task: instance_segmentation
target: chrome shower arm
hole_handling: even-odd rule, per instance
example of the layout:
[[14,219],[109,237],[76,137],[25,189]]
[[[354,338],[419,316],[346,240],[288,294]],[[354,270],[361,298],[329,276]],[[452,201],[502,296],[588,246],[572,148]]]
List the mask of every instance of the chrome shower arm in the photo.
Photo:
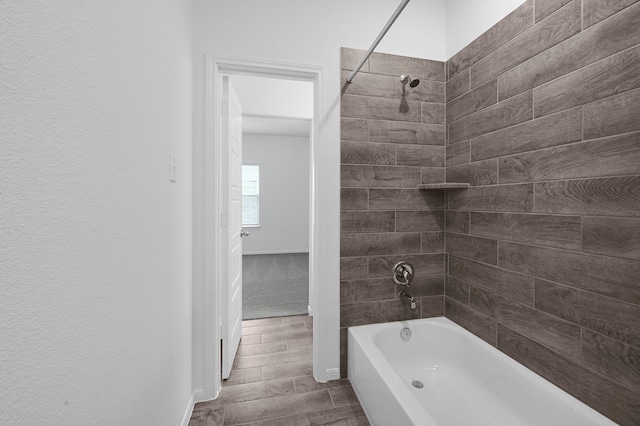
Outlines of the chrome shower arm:
[[382,39],[386,34],[397,18],[406,6],[410,0],[402,0],[401,4],[398,7],[394,13],[384,27],[369,49],[365,55],[360,61],[356,67],[346,80],[347,83],[351,84],[355,76],[373,52]]

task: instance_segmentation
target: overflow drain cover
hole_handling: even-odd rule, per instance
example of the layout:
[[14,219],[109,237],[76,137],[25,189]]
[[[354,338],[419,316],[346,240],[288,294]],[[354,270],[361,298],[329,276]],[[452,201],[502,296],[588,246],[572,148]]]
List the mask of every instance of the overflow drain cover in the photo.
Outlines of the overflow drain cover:
[[422,389],[424,386],[424,385],[421,381],[417,380],[413,380],[412,383],[413,386],[418,389]]

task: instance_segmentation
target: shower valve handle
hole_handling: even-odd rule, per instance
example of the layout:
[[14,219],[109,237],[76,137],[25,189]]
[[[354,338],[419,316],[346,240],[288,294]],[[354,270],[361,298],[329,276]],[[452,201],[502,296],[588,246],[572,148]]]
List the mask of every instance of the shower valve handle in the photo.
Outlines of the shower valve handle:
[[414,271],[412,266],[408,262],[401,261],[394,266],[393,271],[393,279],[396,284],[404,286],[409,287],[414,275]]

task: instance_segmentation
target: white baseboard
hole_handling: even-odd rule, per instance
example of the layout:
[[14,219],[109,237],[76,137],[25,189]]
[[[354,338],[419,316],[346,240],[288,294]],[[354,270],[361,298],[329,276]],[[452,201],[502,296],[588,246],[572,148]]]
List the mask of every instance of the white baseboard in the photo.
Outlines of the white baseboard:
[[326,369],[326,376],[329,381],[333,380],[337,380],[340,379],[340,370],[341,369],[337,368]]
[[313,317],[313,309],[309,304],[308,306],[308,315],[312,317]]
[[293,249],[295,250],[274,250],[252,251],[243,251],[243,255],[255,255],[276,254],[292,254],[303,253],[307,253],[310,251],[307,249],[297,250]]
[[188,426],[194,407],[195,403],[195,393],[196,392],[192,393],[188,402],[186,410],[181,423],[181,426]]

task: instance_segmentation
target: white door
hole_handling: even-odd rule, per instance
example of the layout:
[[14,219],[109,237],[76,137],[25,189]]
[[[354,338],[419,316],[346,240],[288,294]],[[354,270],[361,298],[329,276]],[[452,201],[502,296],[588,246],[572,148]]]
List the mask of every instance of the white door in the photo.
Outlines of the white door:
[[229,377],[242,333],[242,243],[241,239],[242,223],[241,213],[242,171],[242,109],[232,85],[228,76],[223,76],[223,83],[222,125],[223,135],[223,154],[227,161],[223,161],[228,168],[223,174],[229,181],[222,183],[223,205],[223,214],[229,215],[221,221],[223,227],[221,234],[226,240],[223,246],[223,252],[227,259],[223,263],[223,267],[226,271],[223,275],[223,289],[222,300],[223,305],[222,332],[222,376],[224,380]]

